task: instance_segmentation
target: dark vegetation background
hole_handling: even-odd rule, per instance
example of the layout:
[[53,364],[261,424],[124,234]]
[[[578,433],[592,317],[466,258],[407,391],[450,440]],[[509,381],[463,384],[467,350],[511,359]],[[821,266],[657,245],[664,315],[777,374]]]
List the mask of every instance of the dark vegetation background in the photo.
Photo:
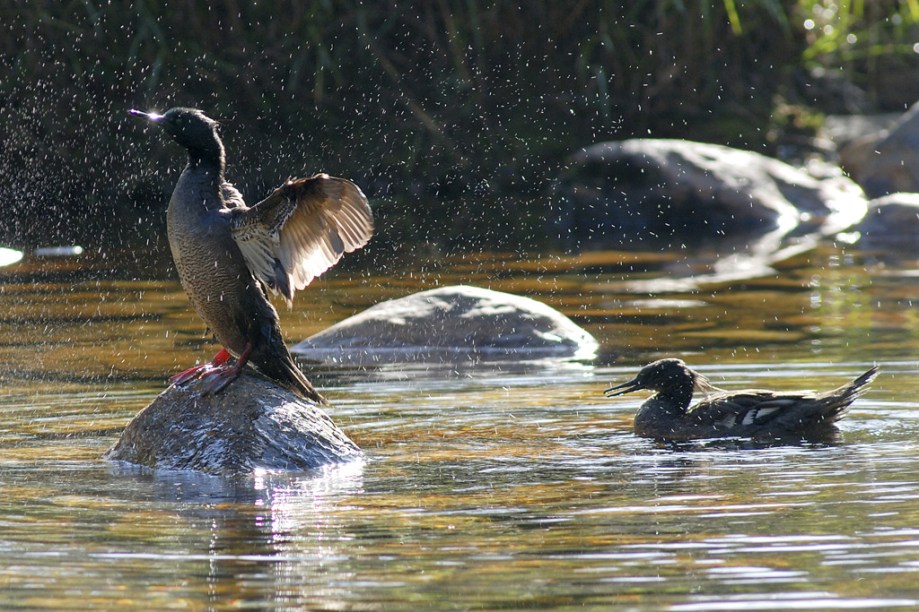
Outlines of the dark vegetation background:
[[355,179],[373,201],[379,229],[369,256],[388,257],[406,250],[537,249],[551,246],[552,185],[572,150],[599,141],[642,136],[691,138],[781,155],[812,136],[824,113],[902,111],[917,98],[919,0],[663,0],[539,2],[525,3],[497,0],[254,2],[130,1],[10,2],[0,0],[0,244],[19,247],[80,242],[94,250],[165,253],[164,209],[185,157],[177,146],[127,114],[128,109],[162,110],[178,105],[199,107],[221,122],[229,156],[229,177],[253,203],[287,176],[322,171]]

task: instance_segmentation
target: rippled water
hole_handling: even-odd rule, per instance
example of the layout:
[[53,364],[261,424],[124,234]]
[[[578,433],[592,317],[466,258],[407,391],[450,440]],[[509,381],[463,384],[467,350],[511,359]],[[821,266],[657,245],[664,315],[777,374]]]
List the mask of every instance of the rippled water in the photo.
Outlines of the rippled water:
[[[178,473],[156,473],[104,463],[100,458],[132,416],[163,389],[168,374],[213,352],[177,283],[101,273],[91,261],[62,264],[27,260],[0,272],[0,607],[303,608],[320,609],[610,607],[677,610],[890,608],[919,606],[919,326],[912,300],[919,292],[915,262],[886,267],[833,248],[787,263],[778,276],[675,293],[642,293],[632,282],[669,274],[687,263],[671,257],[606,254],[521,260],[511,256],[468,256],[375,276],[331,276],[300,296],[294,310],[281,312],[289,340],[299,339],[380,300],[435,286],[465,282],[537,297],[564,311],[601,340],[604,352],[596,363],[500,365],[458,369],[389,368],[312,373],[333,404],[331,415],[366,452],[366,461],[312,473],[256,475],[232,480]],[[607,383],[631,378],[639,366],[662,355],[681,356],[725,388],[758,386],[788,389],[835,387],[877,361],[883,373],[841,424],[841,437],[833,444],[761,448],[708,444],[666,447],[630,434],[631,417],[645,396],[601,397]]]

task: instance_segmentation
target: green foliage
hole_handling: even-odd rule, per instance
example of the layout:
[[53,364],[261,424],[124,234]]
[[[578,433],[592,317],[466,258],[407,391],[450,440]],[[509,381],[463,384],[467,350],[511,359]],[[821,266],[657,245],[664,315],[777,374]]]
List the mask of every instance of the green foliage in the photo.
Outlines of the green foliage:
[[[97,219],[110,223],[99,207],[138,218],[138,227],[156,221],[177,166],[177,151],[127,118],[128,107],[161,110],[174,105],[198,106],[223,122],[233,177],[250,197],[256,197],[288,175],[323,170],[358,179],[395,227],[417,227],[417,239],[443,242],[442,227],[462,217],[455,211],[505,195],[522,196],[535,207],[571,151],[597,141],[641,136],[686,137],[754,148],[767,146],[765,130],[783,80],[804,59],[813,63],[850,48],[837,33],[876,26],[876,14],[861,0],[842,0],[834,14],[819,13],[836,26],[805,42],[802,23],[824,3],[817,0],[632,0],[577,0],[569,3],[453,0],[435,2],[339,0],[217,3],[110,0],[33,1],[0,0],[0,131],[8,138],[0,157],[0,193],[25,214],[52,210],[61,232]],[[891,41],[914,25],[918,1],[882,0],[900,19],[883,22]],[[6,221],[0,236],[19,235],[34,224]]]
[[884,111],[902,111],[919,97],[919,89],[915,77],[919,66],[919,0],[801,0],[793,17],[803,26],[807,42],[801,63],[813,74],[829,75],[838,81],[842,78],[866,91],[871,108]]
[[866,2],[862,0],[801,0],[797,11],[807,32],[808,45],[802,57],[808,65],[832,65],[870,58],[894,55],[914,55],[917,51],[915,42],[919,33],[919,0],[879,0]]

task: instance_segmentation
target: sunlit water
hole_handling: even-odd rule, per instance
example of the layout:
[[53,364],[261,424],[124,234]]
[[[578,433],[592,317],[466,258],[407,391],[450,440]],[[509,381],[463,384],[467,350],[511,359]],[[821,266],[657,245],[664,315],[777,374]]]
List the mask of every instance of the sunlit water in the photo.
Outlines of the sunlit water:
[[[778,276],[676,294],[633,293],[629,282],[659,276],[681,265],[677,258],[600,255],[522,260],[512,256],[469,256],[379,276],[334,274],[299,296],[293,311],[280,310],[288,340],[297,340],[385,298],[462,281],[540,298],[568,314],[602,341],[603,353],[596,363],[500,365],[426,370],[417,366],[311,373],[331,401],[333,418],[366,452],[366,461],[311,473],[262,474],[231,480],[180,473],[157,473],[104,463],[100,458],[130,418],[164,388],[168,374],[214,352],[176,282],[118,278],[80,262],[28,261],[0,271],[0,607],[178,608],[454,609],[611,607],[678,610],[891,608],[919,606],[919,325],[912,301],[919,293],[915,262],[885,267],[831,248],[787,264]],[[630,379],[641,364],[663,355],[681,356],[726,389],[753,386],[793,389],[835,387],[878,362],[883,373],[842,423],[840,439],[833,444],[757,448],[706,444],[669,448],[631,435],[630,422],[643,394],[605,400],[601,392],[609,383]]]

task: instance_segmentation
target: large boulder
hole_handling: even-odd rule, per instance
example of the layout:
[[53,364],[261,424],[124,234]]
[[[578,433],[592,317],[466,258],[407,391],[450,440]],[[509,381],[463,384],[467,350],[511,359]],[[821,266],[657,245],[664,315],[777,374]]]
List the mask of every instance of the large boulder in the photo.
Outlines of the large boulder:
[[202,396],[197,383],[170,387],[139,413],[127,426],[121,437],[105,455],[106,459],[161,469],[188,469],[206,473],[226,475],[251,472],[258,469],[273,470],[303,470],[359,458],[362,452],[331,420],[320,408],[246,368],[238,378],[217,394]]
[[919,193],[897,193],[870,201],[866,217],[854,228],[860,233],[859,246],[866,249],[888,251],[895,255],[905,255],[911,257],[919,257]]
[[870,197],[879,197],[898,192],[919,192],[919,103],[916,103],[890,127],[855,140],[839,152],[842,166],[862,187]]
[[533,299],[487,289],[461,285],[439,288],[380,303],[317,334],[292,347],[293,353],[306,359],[329,363],[362,364],[404,362],[429,362],[446,363],[511,359],[518,360],[592,358],[599,345],[593,337],[558,311]]
[[752,152],[711,144],[669,139],[634,139],[617,142],[606,142],[587,147],[572,157],[569,172],[557,183],[561,210],[555,221],[561,240],[582,248],[651,248],[717,245],[746,244],[752,237],[779,230],[783,233],[835,233],[855,223],[865,213],[866,201],[860,188],[837,171],[830,171],[823,165],[813,173]]

